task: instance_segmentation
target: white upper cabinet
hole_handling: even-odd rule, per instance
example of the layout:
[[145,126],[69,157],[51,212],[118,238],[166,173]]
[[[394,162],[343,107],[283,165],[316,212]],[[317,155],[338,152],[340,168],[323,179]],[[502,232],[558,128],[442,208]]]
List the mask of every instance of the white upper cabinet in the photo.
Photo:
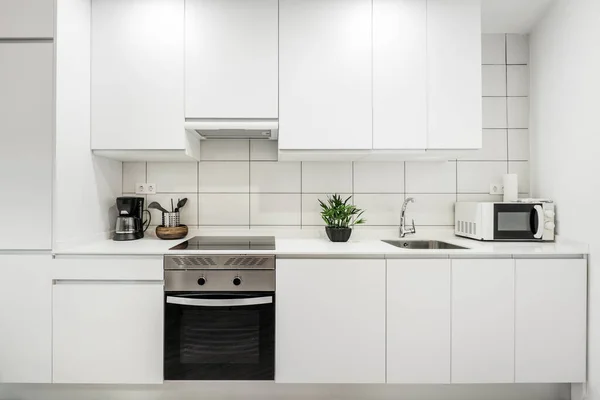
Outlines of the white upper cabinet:
[[426,149],[427,143],[427,2],[423,0],[373,0],[373,149]]
[[507,383],[514,382],[514,268],[514,259],[486,259],[482,260],[454,259],[452,263],[452,383]]
[[286,383],[385,383],[385,260],[343,259],[284,259],[278,260],[276,281],[277,287],[276,318],[276,381]]
[[278,118],[278,0],[185,0],[185,118]]
[[428,139],[427,148],[432,149],[476,149],[482,147],[482,97],[481,46],[481,7],[480,0],[427,0],[427,66],[428,80],[427,84],[428,102]]
[[372,149],[372,0],[279,0],[279,127],[279,149],[284,150],[303,150],[326,149],[343,150]]
[[1,185],[0,208],[6,210],[1,221],[5,229],[0,230],[0,249],[17,250],[49,250],[52,246],[52,179],[54,119],[53,58],[54,47],[52,43],[20,42],[0,42],[0,181]]
[[570,382],[586,382],[587,297],[587,259],[551,259],[529,260],[516,260],[516,327],[515,374],[518,383]]
[[0,38],[52,38],[54,35],[54,8],[55,0],[0,0]]
[[185,148],[184,113],[184,0],[93,0],[92,5],[92,89],[92,150],[177,150]]
[[450,383],[451,325],[451,276],[450,259],[413,260],[387,260],[387,383],[427,384],[425,383],[446,384]]

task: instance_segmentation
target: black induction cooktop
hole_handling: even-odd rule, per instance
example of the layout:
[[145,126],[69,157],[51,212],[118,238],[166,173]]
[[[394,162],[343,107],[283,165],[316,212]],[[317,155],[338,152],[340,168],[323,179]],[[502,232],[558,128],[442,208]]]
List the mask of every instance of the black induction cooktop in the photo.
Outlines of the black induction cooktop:
[[196,236],[171,248],[170,250],[229,250],[233,251],[256,250],[275,250],[275,238],[272,236]]

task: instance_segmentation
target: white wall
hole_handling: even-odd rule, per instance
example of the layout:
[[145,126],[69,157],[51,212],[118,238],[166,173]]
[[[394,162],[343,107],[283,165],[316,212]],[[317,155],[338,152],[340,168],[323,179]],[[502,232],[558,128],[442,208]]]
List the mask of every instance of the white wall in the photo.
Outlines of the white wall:
[[91,5],[90,0],[57,0],[56,49],[56,158],[54,221],[54,246],[71,241],[80,241],[104,235],[111,229],[114,219],[110,217],[109,210],[121,192],[121,163],[91,156],[90,147],[90,33]]
[[600,106],[600,0],[558,0],[531,34],[531,81],[532,195],[554,199],[557,205],[558,233],[565,237],[590,243],[589,302],[589,390],[591,399],[600,399],[600,276],[598,272],[599,265],[596,258],[600,251],[600,237],[598,230],[600,219],[597,202],[600,197],[600,130],[599,126]]

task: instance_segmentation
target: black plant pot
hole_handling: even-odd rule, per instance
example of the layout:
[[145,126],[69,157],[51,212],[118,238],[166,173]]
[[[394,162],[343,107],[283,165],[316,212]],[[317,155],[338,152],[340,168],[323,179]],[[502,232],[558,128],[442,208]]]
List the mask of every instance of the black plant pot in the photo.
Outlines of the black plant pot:
[[352,230],[351,228],[342,228],[326,227],[326,231],[327,235],[332,242],[347,242],[351,236]]

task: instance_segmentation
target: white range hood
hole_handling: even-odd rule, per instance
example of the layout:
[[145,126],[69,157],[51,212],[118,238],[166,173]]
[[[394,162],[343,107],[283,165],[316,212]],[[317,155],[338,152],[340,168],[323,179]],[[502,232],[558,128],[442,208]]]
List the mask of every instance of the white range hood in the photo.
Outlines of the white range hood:
[[228,139],[252,139],[275,140],[278,138],[278,119],[196,119],[186,118],[184,127],[189,132],[193,132],[198,135],[201,139],[217,139],[221,140]]

